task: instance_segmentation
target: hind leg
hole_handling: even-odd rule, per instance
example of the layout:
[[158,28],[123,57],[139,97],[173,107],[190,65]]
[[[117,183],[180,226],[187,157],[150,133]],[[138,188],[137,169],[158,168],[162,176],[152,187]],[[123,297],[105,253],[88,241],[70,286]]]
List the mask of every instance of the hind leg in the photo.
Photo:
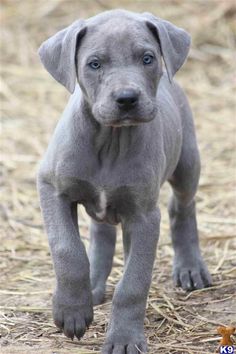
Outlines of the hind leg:
[[108,224],[104,224],[96,223],[92,219],[90,229],[90,243],[89,250],[88,254],[90,263],[90,275],[91,285],[93,297],[93,304],[96,305],[100,304],[104,301],[105,293],[106,281],[110,273],[112,266],[113,258],[115,249],[116,237],[116,227]]
[[180,159],[173,175],[169,181],[173,189],[173,194],[169,204],[169,213],[171,228],[171,234],[175,255],[174,254],[173,276],[175,285],[180,286],[185,290],[189,290],[200,289],[211,285],[211,277],[202,258],[199,243],[196,216],[195,202],[194,199],[198,184],[200,172],[200,162],[193,126],[190,126],[184,137],[183,146]]

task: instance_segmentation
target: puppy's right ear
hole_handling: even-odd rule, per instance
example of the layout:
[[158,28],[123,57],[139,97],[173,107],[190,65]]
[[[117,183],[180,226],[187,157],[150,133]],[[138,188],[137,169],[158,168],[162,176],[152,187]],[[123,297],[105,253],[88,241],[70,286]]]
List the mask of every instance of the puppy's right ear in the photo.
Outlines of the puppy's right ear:
[[78,20],[68,27],[60,31],[50,38],[44,42],[43,42],[38,51],[41,60],[44,66],[47,70],[56,80],[67,88],[70,93],[74,92],[76,81],[76,65],[75,61],[76,53],[76,49],[79,42],[86,32],[85,21],[81,20]]

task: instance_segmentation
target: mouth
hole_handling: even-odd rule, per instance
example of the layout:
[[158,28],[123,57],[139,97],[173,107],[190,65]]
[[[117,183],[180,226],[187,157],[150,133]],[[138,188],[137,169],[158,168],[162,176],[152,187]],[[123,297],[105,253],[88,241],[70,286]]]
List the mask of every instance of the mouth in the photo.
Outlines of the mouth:
[[103,121],[103,125],[108,126],[118,127],[129,126],[137,126],[144,123],[148,123],[153,120],[155,116],[152,111],[150,115],[149,113],[147,118],[147,116],[143,117],[138,117],[133,115],[129,113],[122,114],[120,117],[113,120],[111,120]]
[[158,108],[156,104],[152,109],[145,112],[139,112],[138,114],[134,112],[119,112],[118,114],[114,114],[113,119],[109,119],[109,116],[103,114],[99,109],[96,115],[98,121],[101,125],[109,127],[120,127],[137,126],[144,123],[148,123],[154,119],[158,110]]
[[110,121],[103,124],[106,126],[118,127],[129,126],[137,126],[144,123],[147,123],[153,119],[146,120],[148,119],[140,119],[126,118],[126,119]]

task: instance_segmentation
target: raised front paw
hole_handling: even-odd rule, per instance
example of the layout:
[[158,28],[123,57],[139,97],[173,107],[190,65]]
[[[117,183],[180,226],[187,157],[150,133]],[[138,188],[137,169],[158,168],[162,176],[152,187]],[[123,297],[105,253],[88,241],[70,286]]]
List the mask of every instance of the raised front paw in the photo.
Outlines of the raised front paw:
[[147,345],[146,340],[142,332],[138,331],[132,331],[132,333],[130,328],[127,328],[127,331],[122,330],[123,334],[122,335],[121,331],[117,331],[117,336],[115,333],[111,335],[108,334],[107,338],[104,345],[103,346],[102,350],[102,354],[143,354],[147,353]]
[[175,257],[173,269],[173,275],[174,285],[177,286],[182,287],[184,290],[189,291],[200,289],[211,286],[212,282],[211,276],[204,262],[200,256],[196,257],[188,257],[188,261],[183,257]]
[[81,296],[79,293],[76,297],[71,297],[65,294],[55,292],[53,299],[53,317],[55,325],[63,331],[65,335],[73,340],[75,335],[79,340],[83,336],[86,330],[92,322],[93,318],[93,310],[91,293],[87,292]]

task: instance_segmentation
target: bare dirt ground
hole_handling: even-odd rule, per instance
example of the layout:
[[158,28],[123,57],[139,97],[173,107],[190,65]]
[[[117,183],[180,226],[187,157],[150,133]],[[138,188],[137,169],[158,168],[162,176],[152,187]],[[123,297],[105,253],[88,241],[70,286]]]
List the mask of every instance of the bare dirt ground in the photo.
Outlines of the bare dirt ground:
[[[232,0],[159,0],[154,1],[58,0],[1,0],[1,84],[0,88],[1,102],[1,180],[0,293],[0,353],[44,354],[51,353],[98,353],[104,339],[114,287],[121,275],[123,263],[121,241],[118,242],[113,270],[108,282],[106,303],[95,308],[95,318],[92,326],[81,341],[71,341],[57,331],[51,318],[51,297],[54,284],[53,270],[46,237],[43,228],[35,184],[37,166],[68,97],[64,88],[59,86],[44,70],[39,62],[36,51],[42,41],[79,17],[87,17],[105,9],[122,7],[136,11],[150,11],[187,29],[192,35],[192,47],[188,62],[176,76],[188,94],[194,113],[202,160],[202,174],[197,200],[199,230],[203,253],[214,280],[214,287],[186,294],[172,286],[171,269],[173,253],[168,235],[169,229],[166,207],[170,188],[164,185],[161,196],[162,216],[161,234],[145,320],[145,327],[151,354],[182,353],[211,354],[215,352],[220,338],[217,332],[217,325],[236,325],[236,156],[235,152],[236,144],[236,79],[235,64],[236,3]],[[89,219],[81,207],[79,217],[81,233],[86,245]]]

